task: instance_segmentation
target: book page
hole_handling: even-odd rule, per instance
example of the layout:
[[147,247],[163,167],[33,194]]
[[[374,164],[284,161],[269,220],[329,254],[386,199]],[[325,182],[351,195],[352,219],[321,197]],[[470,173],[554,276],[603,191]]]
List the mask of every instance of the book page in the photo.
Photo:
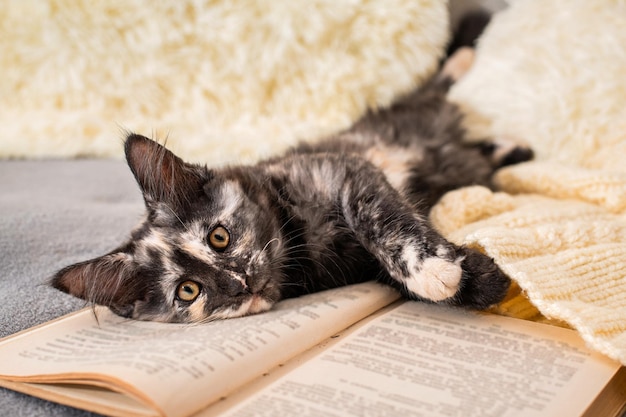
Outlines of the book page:
[[47,399],[53,401],[65,403],[63,399],[71,398],[74,406],[81,408],[87,408],[91,411],[106,415],[113,416],[154,417],[158,417],[159,413],[155,410],[150,408],[146,408],[145,404],[133,399],[132,397],[96,386],[85,384],[33,384],[21,382],[16,382],[0,380],[2,386],[34,396]]
[[89,383],[127,391],[167,416],[185,416],[226,395],[234,389],[392,302],[400,296],[394,290],[376,283],[370,282],[331,290],[281,302],[271,311],[258,315],[197,325],[184,325],[134,321],[117,317],[104,308],[97,308],[97,320],[91,309],[0,342],[0,378],[33,382]]
[[[253,395],[237,404],[217,405],[224,415],[241,417],[256,416],[296,415],[302,417],[323,415],[328,416],[396,415],[403,416],[474,416],[481,417],[581,415],[620,367],[617,363],[588,350],[577,333],[571,330],[499,316],[471,313],[461,310],[414,302],[406,302],[365,323],[360,323],[304,364],[287,373]],[[211,409],[201,415],[212,415]]]

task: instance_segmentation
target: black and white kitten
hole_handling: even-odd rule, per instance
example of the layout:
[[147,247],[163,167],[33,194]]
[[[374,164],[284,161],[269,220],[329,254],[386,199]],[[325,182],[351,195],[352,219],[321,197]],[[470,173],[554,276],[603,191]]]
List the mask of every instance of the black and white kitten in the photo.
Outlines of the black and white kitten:
[[419,90],[395,102],[390,108],[369,112],[350,129],[314,144],[303,144],[280,156],[251,165],[215,168],[186,163],[159,144],[140,135],[130,134],[125,141],[126,159],[142,191],[148,213],[143,221],[131,234],[130,240],[107,255],[64,268],[53,277],[52,286],[93,303],[102,304],[123,317],[168,322],[198,322],[264,312],[280,299],[373,279],[395,286],[407,298],[483,309],[503,299],[510,281],[487,255],[447,242],[428,222],[429,208],[448,190],[475,184],[490,186],[491,175],[501,166],[530,159],[531,151],[517,146],[504,151],[494,143],[465,144],[459,109],[446,100],[446,91],[463,66],[463,56],[457,59],[447,63],[443,71]]

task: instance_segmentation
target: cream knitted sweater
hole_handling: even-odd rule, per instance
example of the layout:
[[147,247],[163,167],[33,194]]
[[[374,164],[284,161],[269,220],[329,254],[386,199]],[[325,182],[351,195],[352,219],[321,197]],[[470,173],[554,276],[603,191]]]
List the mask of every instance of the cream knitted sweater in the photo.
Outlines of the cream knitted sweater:
[[497,16],[479,44],[475,64],[465,78],[456,85],[450,96],[468,112],[468,126],[475,136],[488,135],[523,138],[537,151],[536,161],[504,169],[496,177],[501,192],[494,193],[481,187],[463,189],[446,195],[432,213],[433,223],[453,241],[478,247],[491,256],[517,283],[522,291],[512,291],[508,300],[496,309],[501,313],[536,320],[543,320],[539,312],[557,322],[562,321],[579,331],[590,346],[626,364],[626,46],[626,2],[572,0],[565,9],[558,0],[515,1],[510,9]]

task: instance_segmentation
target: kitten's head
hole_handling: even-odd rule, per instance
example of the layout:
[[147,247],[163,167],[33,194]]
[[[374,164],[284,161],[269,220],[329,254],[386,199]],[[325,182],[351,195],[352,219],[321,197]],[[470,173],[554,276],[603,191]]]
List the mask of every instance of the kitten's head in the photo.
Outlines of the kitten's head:
[[56,288],[93,303],[109,306],[116,314],[137,319],[171,322],[194,322],[252,314],[267,310],[280,298],[280,257],[282,249],[279,226],[267,198],[250,171],[233,169],[209,170],[205,167],[186,163],[162,146],[142,136],[132,134],[126,139],[125,148],[127,161],[143,193],[147,211],[145,219],[132,233],[129,241],[107,255],[64,268],[52,278],[52,285]]

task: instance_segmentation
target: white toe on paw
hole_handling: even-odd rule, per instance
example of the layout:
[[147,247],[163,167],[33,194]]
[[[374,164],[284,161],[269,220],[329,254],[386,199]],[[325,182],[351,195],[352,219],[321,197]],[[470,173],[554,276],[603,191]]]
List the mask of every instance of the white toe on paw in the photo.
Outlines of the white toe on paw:
[[434,301],[440,301],[454,296],[458,290],[462,274],[462,269],[459,263],[448,261],[435,257],[431,257],[425,259],[421,264],[418,271],[412,275],[412,277],[405,281],[407,289],[419,296]]

